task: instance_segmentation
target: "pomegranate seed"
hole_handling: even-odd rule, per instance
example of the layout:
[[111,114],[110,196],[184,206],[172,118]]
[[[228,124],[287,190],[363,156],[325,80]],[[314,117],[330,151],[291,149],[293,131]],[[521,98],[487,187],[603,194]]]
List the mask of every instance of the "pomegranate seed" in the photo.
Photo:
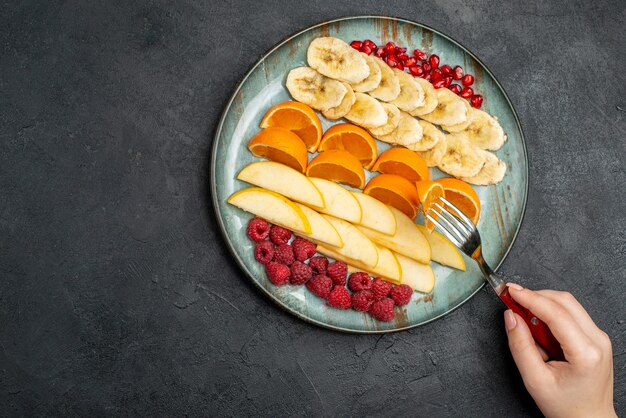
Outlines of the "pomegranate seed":
[[430,73],[423,73],[425,74],[421,77],[428,81],[430,81]]
[[397,49],[396,47],[396,52],[399,53],[406,53],[407,49],[406,47],[398,47]]
[[391,67],[393,68],[397,66],[398,65],[398,61],[396,57],[393,55],[388,55],[385,59],[386,63]]
[[380,58],[381,57],[385,54],[384,51],[385,50],[381,47],[379,47],[375,50],[374,55]]
[[468,98],[472,97],[474,93],[472,88],[470,87],[464,87],[461,92],[460,95],[462,97],[467,99]]
[[369,48],[373,50],[374,49],[377,47],[375,43],[372,41],[368,39],[367,39],[363,41],[363,45],[369,46]]
[[462,77],[461,81],[463,85],[464,86],[468,87],[472,85],[474,82],[474,76],[470,74],[467,74]]
[[445,64],[447,65],[443,65],[441,68],[442,73],[446,76],[451,76],[452,74],[452,69],[449,65]]
[[432,68],[436,68],[439,66],[440,60],[438,56],[439,55],[434,54],[430,56],[428,60],[429,63]]
[[442,78],[443,76],[443,74],[441,70],[437,68],[436,68],[431,71],[431,78],[433,81],[433,82],[438,80]]
[[422,64],[422,68],[425,73],[429,73],[431,69],[430,65],[426,62]]
[[365,45],[361,48],[361,52],[366,53],[364,54],[370,55],[372,53],[372,49],[369,45]]
[[426,54],[420,50],[419,49],[415,49],[413,52],[414,57],[415,57],[420,60],[425,60],[426,58]]
[[448,88],[454,93],[458,95],[461,93],[462,89],[460,85],[458,84],[451,84]]
[[417,63],[416,59],[411,57],[412,58],[409,58],[404,61],[404,65],[408,67],[415,66]]
[[425,73],[424,72],[422,68],[422,67],[415,65],[409,67],[409,72],[414,76],[420,76]]
[[457,65],[457,66],[454,67],[453,72],[453,78],[456,80],[461,80],[461,79],[463,75],[463,71],[462,67],[461,67]]
[[449,87],[452,81],[452,77],[444,77],[443,80],[444,81],[444,85],[446,88]]
[[444,79],[441,79],[437,80],[432,82],[432,83],[435,89],[439,89],[445,86],[445,81]]
[[397,66],[395,67],[398,69],[402,71],[405,69],[403,68],[405,68],[403,63],[402,62],[398,62]]
[[392,42],[388,42],[385,46],[384,49],[385,53],[390,54],[394,53],[396,49],[396,45]]
[[482,106],[483,100],[484,100],[482,95],[478,94],[477,95],[473,95],[470,100],[470,102],[471,106],[475,108],[479,108]]
[[409,59],[409,56],[405,53],[397,53],[397,58],[402,61]]
[[358,41],[354,40],[356,41],[352,41],[350,44],[351,47],[357,50],[360,50],[362,46],[362,42]]

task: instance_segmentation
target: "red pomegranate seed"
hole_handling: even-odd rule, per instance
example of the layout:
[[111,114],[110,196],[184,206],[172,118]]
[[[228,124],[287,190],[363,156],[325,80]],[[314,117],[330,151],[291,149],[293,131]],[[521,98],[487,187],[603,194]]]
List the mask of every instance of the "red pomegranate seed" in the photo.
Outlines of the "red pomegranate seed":
[[365,45],[369,46],[372,50],[376,48],[377,47],[375,43],[372,41],[368,39],[367,39],[363,41],[363,45]]
[[437,68],[436,68],[431,71],[431,79],[433,82],[443,78],[443,74],[441,70]]
[[405,67],[404,68],[404,64],[400,61],[397,65],[396,68],[402,71],[403,71]]
[[397,47],[396,50],[397,53],[406,53],[407,49],[406,47]]
[[444,77],[443,80],[444,81],[444,85],[446,88],[449,87],[452,81],[452,77]]
[[365,45],[361,48],[361,52],[366,53],[364,54],[370,55],[372,53],[372,49],[369,45]]
[[384,49],[381,47],[379,47],[375,50],[374,55],[380,58],[381,57],[385,54]]
[[439,89],[443,87],[445,87],[445,81],[444,79],[440,79],[438,80],[432,82],[432,83],[435,89]]
[[396,47],[396,45],[392,42],[388,42],[384,47],[384,49],[385,53],[390,54],[395,53]]
[[470,87],[464,87],[461,92],[460,95],[462,97],[467,99],[468,98],[472,97],[474,93],[473,94],[473,89]]
[[393,68],[397,66],[398,65],[398,61],[396,57],[393,55],[388,55],[385,59],[386,63],[391,67]]
[[462,90],[461,86],[458,84],[451,84],[448,88],[453,92],[458,95],[459,95]]
[[463,75],[463,71],[462,67],[461,67],[457,65],[457,66],[454,67],[453,72],[453,76],[454,80],[461,80],[461,79]]
[[447,65],[440,66],[442,67],[440,68],[442,72],[445,76],[451,76],[452,74],[452,69],[449,65],[445,64]]
[[397,57],[399,60],[404,61],[408,59],[410,57],[405,53],[397,53]]
[[409,72],[414,76],[420,76],[425,73],[424,72],[422,68],[422,67],[415,65],[409,67]]
[[422,51],[418,49],[415,49],[413,52],[414,57],[415,57],[419,60],[425,60],[426,58],[426,54]]
[[412,58],[409,58],[404,61],[404,65],[408,67],[415,66],[417,63],[416,59],[411,57]]
[[429,73],[431,69],[430,65],[428,63],[424,62],[422,65],[422,68],[425,73]]
[[430,81],[430,73],[423,73],[425,74],[421,77],[424,79],[428,81]]
[[358,41],[354,40],[356,41],[352,41],[350,44],[351,47],[357,50],[360,50],[362,46],[362,42]]
[[478,94],[477,95],[473,95],[470,100],[470,102],[471,106],[475,108],[479,108],[482,106],[483,100],[484,100],[482,95]]
[[438,56],[439,55],[434,54],[430,56],[428,60],[429,63],[432,68],[436,68],[439,66],[440,60]]
[[461,81],[463,85],[464,86],[468,87],[472,85],[474,82],[474,76],[470,74],[467,74],[462,77]]

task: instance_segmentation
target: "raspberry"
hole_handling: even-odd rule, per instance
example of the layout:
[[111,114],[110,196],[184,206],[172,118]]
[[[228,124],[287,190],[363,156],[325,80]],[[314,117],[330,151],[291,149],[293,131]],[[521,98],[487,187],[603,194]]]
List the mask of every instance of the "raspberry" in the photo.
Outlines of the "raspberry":
[[413,293],[413,289],[407,285],[402,284],[397,286],[393,286],[390,292],[391,297],[397,306],[403,306],[408,304],[411,298]]
[[277,225],[272,225],[269,234],[271,241],[277,245],[287,244],[292,235],[291,231],[288,230]]
[[327,304],[332,307],[345,310],[349,309],[352,305],[351,296],[347,289],[343,286],[335,286],[331,291],[327,299]]
[[342,286],[346,284],[347,269],[347,265],[342,262],[337,261],[329,264],[326,270],[326,275],[332,279],[334,284]]
[[372,286],[372,280],[368,274],[364,272],[357,272],[350,275],[348,283],[348,287],[355,292],[363,290],[370,290]]
[[316,256],[312,258],[309,261],[308,265],[318,274],[325,275],[326,273],[326,269],[329,263],[327,258],[323,256]]
[[394,301],[389,298],[384,298],[381,300],[375,301],[371,306],[369,312],[371,316],[380,321],[384,322],[388,322],[394,319]]
[[392,284],[377,277],[373,282],[372,286],[372,290],[374,294],[375,300],[380,300],[388,296],[392,288]]
[[312,268],[305,264],[300,261],[295,261],[291,267],[291,274],[290,283],[294,285],[298,285],[305,284],[312,276]]
[[367,312],[370,308],[374,301],[374,295],[372,291],[368,290],[361,290],[352,294],[352,301],[353,309],[360,312]]
[[263,264],[266,264],[272,260],[274,253],[274,245],[269,241],[258,242],[255,246],[255,250],[254,252],[256,260]]
[[299,261],[304,261],[312,257],[316,252],[316,246],[311,242],[305,239],[300,237],[296,237],[291,244],[294,250],[295,258]]
[[268,236],[270,232],[270,226],[266,220],[256,217],[251,219],[247,227],[247,234],[250,239],[254,241],[259,242],[265,240]]
[[306,283],[306,287],[313,293],[318,296],[322,298],[327,298],[332,288],[333,284],[332,280],[328,277],[324,275],[315,275]]
[[283,264],[276,262],[272,261],[266,264],[266,271],[269,279],[274,285],[280,286],[289,283],[290,271],[289,267]]
[[290,266],[294,261],[294,256],[292,247],[288,244],[283,244],[276,247],[273,258],[273,262],[274,261]]

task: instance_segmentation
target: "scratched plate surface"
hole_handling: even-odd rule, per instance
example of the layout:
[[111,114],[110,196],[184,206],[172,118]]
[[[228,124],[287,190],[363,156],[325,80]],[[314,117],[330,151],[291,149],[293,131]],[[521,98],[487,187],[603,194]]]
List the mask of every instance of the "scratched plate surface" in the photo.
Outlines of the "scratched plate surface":
[[[458,307],[476,293],[483,286],[483,279],[474,262],[466,258],[467,272],[461,272],[432,263],[436,277],[436,286],[430,295],[415,293],[410,304],[401,309],[397,308],[394,322],[384,323],[374,320],[366,314],[329,308],[303,286],[288,286],[276,287],[269,282],[262,266],[254,260],[252,243],[246,238],[245,227],[252,216],[225,202],[232,193],[248,186],[236,179],[237,173],[248,164],[257,160],[246,148],[247,143],[259,130],[258,126],[266,110],[273,105],[291,99],[283,83],[290,69],[306,64],[306,49],[313,39],[320,36],[334,36],[349,42],[355,39],[371,39],[378,44],[393,41],[410,49],[418,48],[440,56],[442,62],[453,66],[459,64],[468,72],[476,76],[476,90],[485,96],[484,110],[498,118],[508,136],[508,141],[496,154],[506,162],[508,170],[504,180],[496,186],[475,187],[481,200],[482,212],[479,227],[485,245],[483,252],[486,259],[493,267],[498,266],[507,254],[515,238],[522,219],[526,200],[528,178],[526,150],[522,133],[514,110],[504,91],[492,75],[469,51],[447,36],[423,25],[396,18],[363,16],[336,20],[317,25],[297,33],[270,50],[248,73],[235,91],[224,112],[215,135],[211,165],[211,178],[212,196],[217,218],[230,251],[246,275],[269,297],[292,314],[318,325],[349,332],[372,333],[402,330],[432,321]],[[320,115],[325,129],[335,123],[325,119]],[[431,169],[431,175],[436,178],[444,176],[436,169]],[[388,145],[378,142],[379,152],[387,149]]]

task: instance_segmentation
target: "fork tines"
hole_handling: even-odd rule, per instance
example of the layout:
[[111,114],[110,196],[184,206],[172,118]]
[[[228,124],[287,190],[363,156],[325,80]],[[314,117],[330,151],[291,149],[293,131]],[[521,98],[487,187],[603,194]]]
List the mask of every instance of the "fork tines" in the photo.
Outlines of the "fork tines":
[[[476,225],[458,208],[441,196],[439,199],[441,202],[435,202],[427,211],[426,218],[438,227],[439,230],[452,242],[458,247],[462,247],[464,244],[476,230]],[[446,205],[450,210],[446,209]]]

